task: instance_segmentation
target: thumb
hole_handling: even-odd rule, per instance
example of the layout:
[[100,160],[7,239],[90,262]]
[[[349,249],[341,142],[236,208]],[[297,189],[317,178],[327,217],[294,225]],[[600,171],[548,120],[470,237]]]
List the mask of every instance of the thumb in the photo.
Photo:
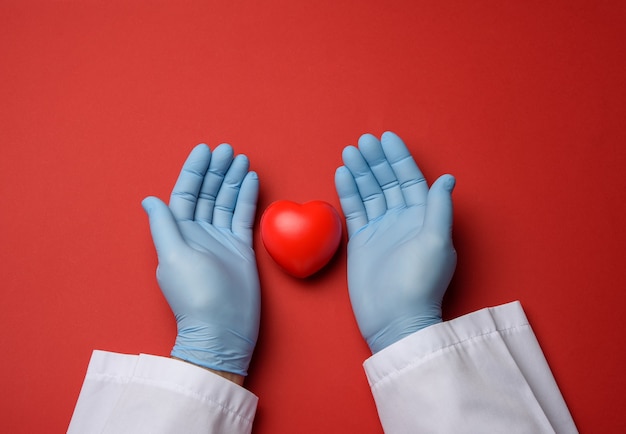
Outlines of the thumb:
[[155,197],[147,197],[142,202],[142,206],[149,218],[149,223],[153,241],[159,258],[164,254],[171,250],[180,248],[185,243],[178,228],[176,221],[169,207],[162,201]]
[[441,176],[434,182],[427,195],[424,225],[424,230],[431,233],[437,234],[446,238],[451,238],[453,219],[453,208],[451,195],[455,186],[456,180],[452,175],[447,174]]

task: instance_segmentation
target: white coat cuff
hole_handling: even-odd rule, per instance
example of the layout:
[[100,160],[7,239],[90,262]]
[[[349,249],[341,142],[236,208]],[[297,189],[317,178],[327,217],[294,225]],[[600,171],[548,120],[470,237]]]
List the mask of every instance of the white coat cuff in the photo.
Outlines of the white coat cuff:
[[145,354],[129,355],[95,350],[92,355],[87,372],[68,432],[138,433],[197,432],[227,432],[250,433],[258,401],[256,396],[242,387],[216,374],[183,361]]
[[510,303],[491,308],[487,308],[447,321],[425,328],[402,339],[373,355],[364,362],[364,366],[370,386],[374,387],[382,379],[399,372],[427,357],[434,357],[444,350],[475,338],[495,332],[501,332],[512,329],[526,328],[530,326],[520,303],[516,301]]

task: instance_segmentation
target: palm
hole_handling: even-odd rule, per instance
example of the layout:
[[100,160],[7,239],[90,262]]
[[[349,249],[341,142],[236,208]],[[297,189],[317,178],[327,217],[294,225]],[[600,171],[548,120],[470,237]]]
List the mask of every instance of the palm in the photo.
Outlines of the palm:
[[[251,282],[259,278],[253,249],[229,230],[217,228],[205,222],[187,221],[179,221],[178,227],[187,246],[180,251],[180,260],[175,270],[177,276],[172,289],[166,284],[167,279],[162,278],[162,267],[159,267],[159,280],[166,297],[176,306],[181,302],[185,304],[184,308],[185,312],[196,312],[204,317],[215,319],[216,315],[207,315],[207,310],[222,311],[224,304],[234,304],[241,300],[250,300],[256,298],[254,293],[258,288]],[[196,282],[205,282],[206,287],[211,286],[211,297],[205,299]],[[253,308],[253,306],[242,304],[242,308],[231,312],[236,316],[249,316],[246,307]],[[169,297],[182,290],[188,294],[183,297]]]
[[[360,264],[352,268],[355,270],[353,283],[357,286],[371,282],[380,283],[385,282],[384,286],[398,287],[399,281],[416,281],[416,279],[406,276],[418,273],[415,268],[416,256],[422,257],[421,251],[425,246],[419,244],[419,238],[422,227],[423,214],[422,210],[414,207],[387,211],[383,217],[366,225],[349,240],[348,249],[349,264]],[[404,271],[399,275],[394,272],[398,269]]]
[[[423,209],[413,207],[405,209],[388,211],[382,219],[369,224],[349,241],[348,249],[349,289],[354,310],[363,318],[362,332],[366,338],[371,338],[398,321],[398,326],[420,325],[425,321],[437,321],[441,314],[440,304],[453,270],[449,266],[454,260],[454,252],[438,243],[430,242],[428,234],[424,232],[420,217],[423,213]],[[414,330],[410,326],[406,334]]]

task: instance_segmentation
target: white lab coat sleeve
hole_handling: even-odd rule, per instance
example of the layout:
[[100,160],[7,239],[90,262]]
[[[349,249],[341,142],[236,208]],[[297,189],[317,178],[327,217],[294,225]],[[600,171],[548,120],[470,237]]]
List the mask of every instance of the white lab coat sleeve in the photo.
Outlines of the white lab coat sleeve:
[[364,362],[364,366],[384,430],[389,433],[576,433],[577,429],[519,301],[492,308],[488,308],[426,328],[406,337],[375,354]]
[[250,433],[256,409],[258,398],[247,390],[215,374],[191,364],[173,359],[143,354],[129,355],[100,351],[94,351],[92,355],[77,403],[68,429],[68,433],[236,433]]

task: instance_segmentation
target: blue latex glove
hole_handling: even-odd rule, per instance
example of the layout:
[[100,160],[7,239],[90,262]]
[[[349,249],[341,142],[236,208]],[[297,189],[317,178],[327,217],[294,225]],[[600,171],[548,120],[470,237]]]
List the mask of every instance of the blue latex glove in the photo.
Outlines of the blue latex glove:
[[362,335],[374,354],[413,332],[442,321],[441,302],[456,267],[456,253],[452,243],[452,205],[451,194],[456,180],[450,175],[442,175],[429,189],[423,176],[405,145],[397,135],[386,131],[379,140],[368,133],[359,139],[358,148],[351,146],[345,148],[342,155],[344,166],[338,168],[335,177],[336,188],[346,220],[349,238],[348,249],[348,282],[351,304]]
[[259,186],[257,174],[249,171],[249,161],[245,155],[233,156],[233,149],[224,143],[211,152],[207,145],[199,145],[192,150],[184,165],[171,195],[169,207],[156,197],[148,197],[141,203],[149,216],[152,236],[158,256],[157,281],[176,318],[178,333],[171,355],[207,368],[245,376],[258,336],[260,313],[260,285],[252,242],[252,232]]

